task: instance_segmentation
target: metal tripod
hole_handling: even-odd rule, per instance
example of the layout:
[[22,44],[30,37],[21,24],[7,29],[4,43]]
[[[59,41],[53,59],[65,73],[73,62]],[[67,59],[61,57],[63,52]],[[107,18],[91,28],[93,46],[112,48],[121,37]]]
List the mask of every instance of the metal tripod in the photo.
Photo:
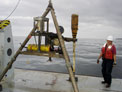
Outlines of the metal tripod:
[[[64,42],[63,37],[62,39],[61,33],[59,29],[59,27],[56,17],[53,6],[51,2],[51,0],[49,2],[49,4],[46,10],[41,17],[44,18],[45,18],[50,11],[51,11],[51,13],[54,23],[58,37],[60,43],[63,53],[63,54],[67,68],[67,69],[69,73],[69,75],[71,79],[72,84],[74,91],[75,92],[79,92],[77,84],[75,80],[75,76],[74,76],[72,68],[70,63],[70,59],[67,52]],[[22,50],[30,39],[35,31],[38,27],[37,28],[38,23],[37,25],[36,23],[34,27],[25,40],[21,45],[20,47],[15,54],[8,64],[6,68],[5,68],[3,72],[0,76],[0,82],[2,80],[4,76],[12,66],[12,65],[15,61],[18,56],[21,52]]]

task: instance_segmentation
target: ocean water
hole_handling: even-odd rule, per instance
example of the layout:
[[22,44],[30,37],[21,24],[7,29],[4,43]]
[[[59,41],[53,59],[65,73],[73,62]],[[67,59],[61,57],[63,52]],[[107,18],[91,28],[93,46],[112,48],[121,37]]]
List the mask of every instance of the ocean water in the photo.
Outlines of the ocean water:
[[[101,71],[101,66],[102,60],[100,60],[100,64],[97,64],[97,59],[101,50],[101,48],[106,41],[103,39],[85,39],[79,38],[76,44],[76,74],[90,76],[100,77],[102,76]],[[39,56],[23,55],[19,55],[16,60],[14,64],[16,68],[30,69],[35,70],[44,71],[55,72],[64,73],[68,73],[65,62],[65,60],[61,58],[52,58],[52,62],[48,62],[48,57]],[[122,39],[116,39],[114,43],[116,45],[117,51],[117,65],[114,67],[113,68],[112,76],[115,78],[120,78],[122,79],[122,45]],[[71,64],[73,60],[73,43],[71,42],[65,42],[66,47],[70,58]],[[18,48],[19,48],[21,44],[25,39],[25,37],[14,37],[14,44],[15,52],[16,52]],[[35,43],[34,38],[33,38],[27,43]],[[26,49],[25,47],[24,50]]]

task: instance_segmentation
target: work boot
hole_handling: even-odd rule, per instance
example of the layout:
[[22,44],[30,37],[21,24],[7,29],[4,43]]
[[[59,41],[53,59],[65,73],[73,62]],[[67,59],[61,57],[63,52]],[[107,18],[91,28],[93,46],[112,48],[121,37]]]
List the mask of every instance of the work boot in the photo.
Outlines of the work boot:
[[108,84],[107,83],[106,88],[108,88],[112,85],[110,84]]
[[103,81],[100,83],[104,84],[107,82]]
[[0,92],[2,91],[2,85],[0,83]]

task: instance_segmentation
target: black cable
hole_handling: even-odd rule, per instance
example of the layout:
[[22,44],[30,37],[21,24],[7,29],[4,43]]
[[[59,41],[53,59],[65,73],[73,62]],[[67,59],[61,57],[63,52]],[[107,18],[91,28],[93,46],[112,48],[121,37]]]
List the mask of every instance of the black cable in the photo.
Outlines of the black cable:
[[12,11],[4,20],[0,22],[1,23],[5,20],[7,20],[14,12],[17,8],[21,0],[18,0],[18,1],[15,7]]
[[37,44],[37,42],[35,32],[34,34],[34,38],[36,46]]

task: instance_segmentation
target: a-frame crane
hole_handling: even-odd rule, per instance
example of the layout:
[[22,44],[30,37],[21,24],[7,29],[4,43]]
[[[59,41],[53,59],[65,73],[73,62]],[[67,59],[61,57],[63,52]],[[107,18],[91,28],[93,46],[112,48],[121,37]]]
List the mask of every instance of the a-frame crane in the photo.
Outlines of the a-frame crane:
[[[73,15],[74,19],[73,25],[72,26],[73,34],[73,38],[66,38],[62,36],[61,31],[62,30],[57,21],[53,6],[51,2],[51,0],[49,2],[49,4],[46,10],[42,15],[41,17],[35,17],[34,20],[34,26],[32,30],[22,44],[8,64],[6,68],[5,68],[3,72],[0,76],[0,81],[2,80],[4,76],[7,72],[12,66],[12,65],[15,61],[19,54],[32,55],[44,56],[48,56],[49,58],[54,57],[63,57],[65,60],[66,66],[69,73],[69,74],[74,91],[75,92],[79,92],[77,84],[75,80],[75,76],[73,72],[73,68],[71,64],[70,59],[65,46],[64,41],[65,40],[69,41],[73,41],[75,44],[78,24],[77,21],[78,23],[78,15]],[[46,17],[49,12],[51,12],[52,17],[54,24],[54,25],[56,29],[56,34],[51,34],[53,33],[49,32],[48,27],[49,19],[47,18]],[[54,44],[51,44],[52,39],[51,39],[50,35],[54,35],[57,36],[55,40],[58,45],[60,49],[56,53],[54,50],[50,50]],[[37,36],[38,38],[38,43],[36,44],[31,44],[28,46],[27,51],[23,51],[23,49],[28,42],[31,38],[33,36]],[[43,45],[42,46],[41,39],[42,36],[45,36],[45,44]],[[45,22],[47,25],[47,29],[45,32],[44,28]],[[54,39],[53,40],[54,42]]]

